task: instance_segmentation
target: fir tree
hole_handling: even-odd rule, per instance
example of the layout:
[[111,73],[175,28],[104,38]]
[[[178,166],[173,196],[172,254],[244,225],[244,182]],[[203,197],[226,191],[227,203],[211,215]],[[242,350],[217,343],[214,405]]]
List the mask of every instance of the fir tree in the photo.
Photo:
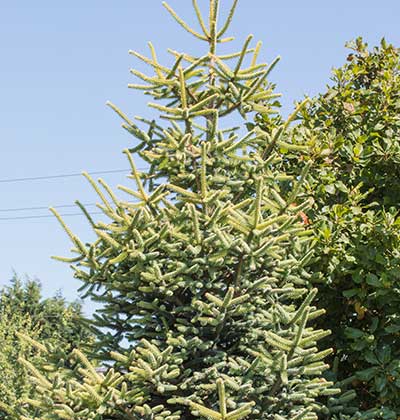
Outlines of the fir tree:
[[[82,352],[75,350],[71,356],[76,362],[76,370],[60,369],[50,374],[24,360],[38,386],[38,397],[27,402],[37,410],[36,419],[125,419],[188,420],[198,417],[217,420],[262,419],[314,420],[328,411],[319,398],[337,393],[321,375],[327,367],[323,360],[332,350],[319,350],[316,344],[330,332],[314,329],[311,322],[324,312],[311,305],[317,291],[309,286],[309,275],[303,268],[311,256],[310,233],[298,215],[311,204],[301,196],[302,184],[311,163],[307,164],[300,177],[291,177],[278,168],[285,162],[280,149],[287,146],[295,154],[299,149],[285,142],[286,130],[307,101],[301,102],[286,121],[272,118],[271,128],[262,130],[245,121],[248,115],[274,115],[277,96],[267,78],[278,59],[268,64],[258,63],[261,42],[251,48],[252,36],[248,37],[239,52],[220,54],[216,49],[233,38],[225,37],[237,5],[235,0],[222,26],[218,25],[219,0],[210,0],[208,19],[204,18],[196,0],[192,1],[201,31],[193,30],[168,4],[163,4],[180,26],[208,47],[205,55],[198,57],[170,50],[174,61],[170,66],[159,63],[154,47],[150,44],[150,58],[136,52],[131,53],[150,66],[155,74],[151,76],[132,70],[143,83],[129,85],[155,98],[149,105],[161,113],[160,119],[130,118],[110,102],[110,107],[124,120],[123,127],[136,138],[136,145],[125,152],[132,169],[133,187],[119,187],[129,198],[122,201],[102,179],[98,183],[85,174],[102,201],[99,205],[109,222],[95,222],[78,202],[98,237],[92,244],[82,242],[52,210],[73,242],[75,258],[58,258],[72,263],[85,295],[104,305],[94,316],[99,340],[98,354],[106,361],[115,360],[112,368],[100,373]],[[144,173],[137,171],[134,154],[148,163],[150,169]]]

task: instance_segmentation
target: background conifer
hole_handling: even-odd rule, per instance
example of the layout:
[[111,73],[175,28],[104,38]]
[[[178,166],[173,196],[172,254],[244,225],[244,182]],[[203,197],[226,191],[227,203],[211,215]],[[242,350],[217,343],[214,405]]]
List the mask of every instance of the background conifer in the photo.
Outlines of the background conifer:
[[12,407],[17,407],[23,403],[24,399],[33,395],[33,385],[24,366],[18,363],[19,358],[28,358],[39,365],[45,361],[30,340],[18,340],[17,335],[23,335],[39,341],[45,345],[52,347],[56,346],[64,349],[67,354],[75,347],[82,347],[91,341],[91,336],[88,331],[80,322],[82,318],[81,306],[77,303],[68,303],[60,296],[43,299],[40,286],[38,282],[30,280],[24,283],[15,276],[9,286],[3,287],[0,291],[0,344],[1,348],[0,357],[0,419],[9,419],[7,411],[2,411],[2,403]]

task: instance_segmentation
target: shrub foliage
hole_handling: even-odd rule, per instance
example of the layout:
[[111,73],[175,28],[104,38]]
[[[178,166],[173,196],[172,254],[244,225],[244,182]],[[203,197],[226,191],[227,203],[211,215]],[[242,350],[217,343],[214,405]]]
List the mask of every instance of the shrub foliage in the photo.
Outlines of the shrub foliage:
[[292,133],[292,142],[311,147],[299,163],[288,156],[287,165],[298,176],[307,158],[314,160],[305,184],[308,196],[313,198],[314,206],[307,213],[308,220],[316,235],[315,257],[310,267],[319,290],[319,304],[328,311],[320,323],[321,327],[331,329],[330,344],[334,349],[335,367],[331,372],[331,379],[340,380],[357,391],[360,407],[376,418],[397,419],[400,413],[400,313],[400,221],[399,214],[400,192],[400,72],[399,51],[383,40],[380,46],[370,50],[360,38],[349,44],[351,51],[344,66],[334,71],[331,85],[325,93],[315,98],[302,113],[302,120]]

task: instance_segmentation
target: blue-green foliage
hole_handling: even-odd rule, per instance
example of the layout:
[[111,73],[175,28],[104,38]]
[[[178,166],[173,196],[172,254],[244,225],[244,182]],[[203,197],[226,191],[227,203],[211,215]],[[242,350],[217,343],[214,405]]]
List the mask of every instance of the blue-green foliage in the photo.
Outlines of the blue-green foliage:
[[[311,204],[300,196],[309,166],[298,177],[285,173],[285,154],[280,151],[290,124],[307,102],[300,103],[290,118],[266,129],[246,127],[246,118],[256,112],[265,115],[274,114],[276,96],[267,78],[277,59],[268,64],[258,62],[261,43],[252,48],[250,35],[239,52],[220,52],[221,44],[230,40],[224,36],[237,5],[235,0],[226,20],[218,25],[219,0],[210,0],[209,17],[203,18],[196,1],[192,1],[201,32],[192,29],[165,3],[167,10],[183,28],[205,43],[207,50],[199,57],[172,51],[173,63],[169,66],[159,63],[154,48],[150,43],[150,58],[132,51],[155,72],[150,76],[133,71],[142,83],[130,85],[153,97],[150,106],[161,113],[161,118],[149,121],[139,118],[134,122],[114,105],[110,105],[124,121],[123,127],[136,138],[134,146],[125,152],[132,168],[132,185],[119,187],[128,197],[121,200],[102,179],[98,183],[86,176],[99,195],[105,221],[95,221],[86,213],[98,239],[91,243],[83,243],[55,213],[73,243],[74,258],[58,258],[72,263],[77,278],[81,280],[83,294],[104,306],[95,315],[98,338],[98,354],[106,361],[114,360],[113,366],[100,373],[81,351],[73,351],[74,369],[60,369],[50,372],[23,361],[37,385],[37,395],[27,404],[37,410],[34,419],[119,420],[189,420],[198,417],[219,420],[251,419],[256,420],[315,420],[342,402],[330,397],[338,392],[322,375],[328,367],[324,360],[332,351],[318,349],[318,344],[330,331],[313,328],[314,320],[324,313],[312,304],[316,291],[310,284],[310,274],[304,270],[312,255],[310,245],[312,234],[299,217]],[[134,160],[138,155],[149,164],[149,170],[143,173],[137,171]]]

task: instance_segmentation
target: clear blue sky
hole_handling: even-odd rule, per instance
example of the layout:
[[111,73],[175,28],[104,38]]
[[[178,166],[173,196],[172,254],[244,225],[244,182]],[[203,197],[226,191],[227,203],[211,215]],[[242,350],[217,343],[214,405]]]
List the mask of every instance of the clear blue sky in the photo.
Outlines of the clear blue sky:
[[[119,120],[104,103],[110,99],[131,115],[150,115],[140,92],[127,90],[126,85],[133,80],[129,74],[129,68],[137,66],[135,59],[127,54],[129,48],[145,52],[147,41],[152,40],[162,56],[167,47],[190,52],[200,52],[198,44],[194,45],[191,37],[181,30],[164,11],[160,0],[71,0],[67,1],[31,0],[8,1],[0,0],[0,95],[0,180],[12,178],[128,168],[121,149],[131,146],[133,139],[121,129]],[[368,0],[339,0],[328,2],[314,0],[298,1],[241,0],[232,29],[239,44],[250,32],[264,42],[263,57],[268,62],[279,54],[283,59],[272,76],[283,96],[284,112],[289,111],[295,99],[321,91],[328,82],[331,68],[344,62],[346,57],[345,42],[361,34],[373,46],[383,37],[400,47],[400,32],[399,28],[400,2],[395,0],[376,1]],[[33,220],[0,220],[0,285],[10,280],[13,268],[20,274],[40,279],[48,296],[60,288],[69,299],[76,298],[78,282],[74,280],[68,266],[51,260],[50,255],[68,255],[70,244],[54,219],[37,219]],[[45,211],[5,212],[1,210],[12,208],[70,204],[77,198],[86,203],[93,203],[96,199],[82,177],[21,183],[0,183],[0,218],[49,214]],[[82,239],[89,239],[91,235],[86,223],[80,216],[66,219]],[[184,16],[193,17],[190,0],[170,0],[170,4]],[[122,173],[103,176],[112,185],[127,183]],[[223,10],[230,5],[231,0],[221,0]],[[86,307],[89,312],[92,307],[88,302]],[[75,212],[64,208],[63,213]]]

